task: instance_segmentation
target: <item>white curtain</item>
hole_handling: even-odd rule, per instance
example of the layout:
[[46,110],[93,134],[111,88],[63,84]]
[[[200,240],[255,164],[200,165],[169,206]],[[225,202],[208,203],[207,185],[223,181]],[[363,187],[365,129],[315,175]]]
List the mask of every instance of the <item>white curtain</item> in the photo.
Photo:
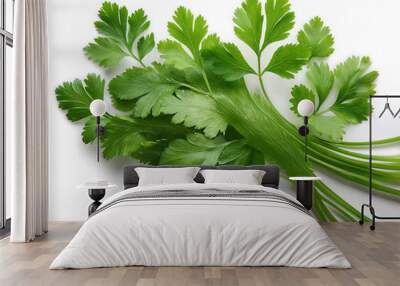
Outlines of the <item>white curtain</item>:
[[8,121],[6,134],[8,143],[6,147],[7,154],[6,159],[6,180],[11,193],[11,231],[10,242],[25,242],[30,241],[46,232],[48,227],[48,160],[47,149],[48,142],[47,137],[47,99],[48,89],[47,85],[48,69],[47,28],[46,0],[17,0],[15,4],[14,49],[13,91],[10,98],[6,117]]

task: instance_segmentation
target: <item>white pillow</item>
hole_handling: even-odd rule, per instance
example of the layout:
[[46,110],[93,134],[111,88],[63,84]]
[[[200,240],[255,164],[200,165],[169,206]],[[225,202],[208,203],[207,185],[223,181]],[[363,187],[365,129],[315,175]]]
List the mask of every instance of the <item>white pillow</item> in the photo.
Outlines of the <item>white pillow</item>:
[[138,185],[140,186],[155,185],[176,184],[195,183],[194,179],[201,168],[197,167],[188,167],[178,168],[174,167],[166,168],[154,168],[138,167],[134,169],[138,175],[139,179]]
[[240,184],[257,185],[261,185],[263,178],[265,174],[265,171],[259,170],[223,170],[207,169],[200,172],[204,178],[206,184],[215,183],[221,183]]

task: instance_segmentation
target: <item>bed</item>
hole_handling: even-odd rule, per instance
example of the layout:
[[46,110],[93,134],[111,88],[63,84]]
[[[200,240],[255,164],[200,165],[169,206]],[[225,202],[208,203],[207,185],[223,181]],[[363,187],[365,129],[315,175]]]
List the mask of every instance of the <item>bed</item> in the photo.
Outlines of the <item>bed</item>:
[[298,202],[291,196],[279,190],[279,168],[275,166],[252,166],[248,167],[230,166],[202,166],[201,169],[260,170],[266,171],[260,185],[205,183],[200,173],[196,175],[194,183],[144,186],[138,186],[139,178],[134,165],[124,168],[124,190],[105,200],[98,210],[86,221],[72,240],[50,265],[50,269],[112,267],[136,265],[153,266],[276,266],[350,268],[350,264],[342,253],[330,239],[312,215]]

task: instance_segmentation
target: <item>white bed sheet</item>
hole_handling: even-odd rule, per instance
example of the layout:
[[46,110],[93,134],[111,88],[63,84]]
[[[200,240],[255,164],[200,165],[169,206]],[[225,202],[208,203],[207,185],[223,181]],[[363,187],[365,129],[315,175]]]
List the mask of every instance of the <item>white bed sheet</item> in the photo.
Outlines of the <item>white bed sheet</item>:
[[[202,198],[187,198],[183,199],[155,199],[123,202],[110,207],[88,219],[68,245],[51,264],[50,269],[108,267],[135,265],[158,266],[278,266],[350,268],[350,263],[338,249],[314,218],[289,205],[265,201],[260,199]],[[230,190],[263,190],[276,193],[294,199],[281,191],[263,186],[222,184],[195,184],[135,187],[116,194],[105,201],[104,205],[129,192],[152,190],[202,190],[207,189]]]

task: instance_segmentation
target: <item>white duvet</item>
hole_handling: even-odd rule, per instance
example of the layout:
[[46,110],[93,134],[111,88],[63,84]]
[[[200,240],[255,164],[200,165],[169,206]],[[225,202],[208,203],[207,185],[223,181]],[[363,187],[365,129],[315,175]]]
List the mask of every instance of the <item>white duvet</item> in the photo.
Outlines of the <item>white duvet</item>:
[[[135,265],[156,266],[267,266],[318,267],[349,268],[350,264],[313,217],[289,205],[255,199],[211,198],[169,198],[122,202],[105,209],[87,220],[72,240],[51,264],[50,269],[106,267]],[[257,189],[272,192],[292,198],[281,191],[260,186],[222,184],[181,184],[174,185],[135,187],[116,194],[105,201],[104,205],[129,192],[136,192],[150,190],[202,190],[206,189],[229,190]]]

